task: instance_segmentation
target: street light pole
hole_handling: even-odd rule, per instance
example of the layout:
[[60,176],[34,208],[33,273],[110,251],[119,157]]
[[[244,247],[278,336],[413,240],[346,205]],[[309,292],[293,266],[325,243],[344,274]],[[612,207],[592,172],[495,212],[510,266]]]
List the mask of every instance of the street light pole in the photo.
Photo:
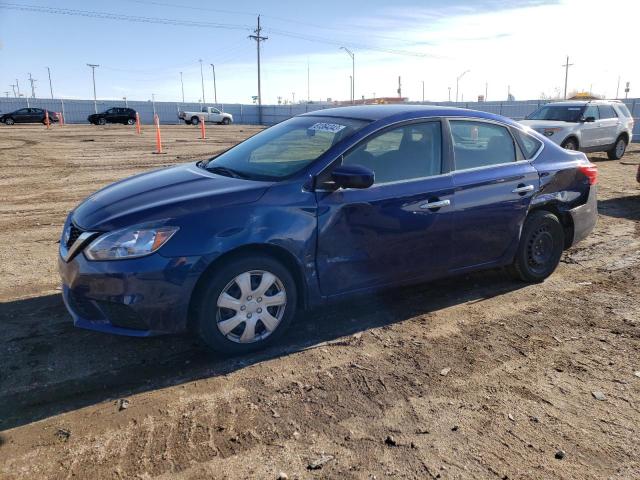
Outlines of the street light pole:
[[52,86],[52,82],[51,78],[50,67],[46,67],[48,71],[48,76],[50,88],[50,92],[52,100],[54,98]]
[[569,63],[569,56],[567,56],[566,59],[566,63],[561,66],[565,67],[565,77],[564,94],[564,98],[566,101],[567,97],[567,93],[568,77],[568,71],[569,67],[573,65]]
[[352,65],[351,86],[351,103],[354,104],[355,102],[355,56],[353,52],[347,48],[345,47],[341,47],[339,48],[343,50],[351,57],[352,61]]
[[462,77],[471,70],[466,70],[460,74],[457,78],[456,83],[456,103],[458,102],[459,96],[459,82]]
[[424,80],[422,80],[422,101],[424,104],[425,100],[424,85]]
[[95,68],[101,66],[97,64],[86,64],[92,69],[92,73],[94,100],[94,111],[97,115],[97,99],[96,95],[95,74]]
[[217,94],[216,81],[215,68],[214,64],[210,64],[212,68],[213,77],[214,91],[214,103],[217,104]]
[[265,41],[269,38],[261,35],[262,29],[260,23],[260,15],[258,15],[257,20],[257,27],[254,31],[255,35],[249,35],[248,38],[256,41],[257,47],[257,67],[258,93],[257,97],[258,109],[258,118],[259,124],[262,124],[263,119],[262,110],[261,82],[261,62],[260,43]]
[[204,82],[203,71],[202,59],[199,59],[200,64],[201,76],[202,97],[202,101],[203,105],[206,103],[205,96]]
[[128,101],[126,96],[124,96],[123,99],[125,102],[125,107],[128,108]]
[[185,103],[184,91],[183,76],[183,72],[180,72],[181,87],[182,95],[182,103]]

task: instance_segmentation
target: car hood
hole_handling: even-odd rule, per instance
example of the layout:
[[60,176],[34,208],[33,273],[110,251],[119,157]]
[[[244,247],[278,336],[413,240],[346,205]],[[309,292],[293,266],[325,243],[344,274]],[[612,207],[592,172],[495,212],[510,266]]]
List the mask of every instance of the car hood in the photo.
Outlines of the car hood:
[[193,163],[158,170],[128,178],[103,188],[83,201],[73,212],[72,217],[74,224],[84,230],[107,231],[139,223],[153,222],[157,220],[178,218],[185,215],[227,206],[256,202],[265,192],[272,183],[232,178],[211,173],[198,167]]
[[575,123],[559,121],[547,120],[523,120],[518,122],[533,129],[556,128],[571,128],[576,125]]

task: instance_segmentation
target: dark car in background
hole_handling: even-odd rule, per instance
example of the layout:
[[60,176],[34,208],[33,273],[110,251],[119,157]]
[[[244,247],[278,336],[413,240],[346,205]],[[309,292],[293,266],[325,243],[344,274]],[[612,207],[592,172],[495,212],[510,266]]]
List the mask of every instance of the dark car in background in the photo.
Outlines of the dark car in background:
[[328,109],[295,117],[267,129],[209,160],[174,166],[125,179],[94,193],[69,214],[61,234],[59,262],[64,300],[76,326],[123,335],[146,336],[191,330],[213,349],[229,353],[241,353],[260,348],[278,339],[300,311],[345,297],[489,268],[504,267],[519,281],[541,282],[555,271],[564,250],[587,236],[597,222],[597,169],[582,152],[564,150],[549,139],[507,118],[483,112],[433,106],[384,105]]
[[91,124],[98,125],[104,125],[108,123],[117,123],[129,125],[132,125],[136,123],[136,111],[130,108],[118,107],[113,107],[103,112],[89,115],[88,120]]
[[[4,123],[7,125],[12,125],[16,123],[46,123],[46,109],[36,108],[22,108],[12,112],[0,115],[0,122]],[[52,111],[48,111],[49,121],[53,123],[58,121],[57,113]]]

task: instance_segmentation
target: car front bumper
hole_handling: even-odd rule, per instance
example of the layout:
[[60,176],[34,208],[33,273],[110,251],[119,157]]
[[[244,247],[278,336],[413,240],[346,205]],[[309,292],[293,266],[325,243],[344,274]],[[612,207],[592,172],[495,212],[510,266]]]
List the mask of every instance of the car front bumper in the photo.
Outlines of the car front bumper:
[[135,259],[112,261],[88,261],[82,252],[67,262],[59,255],[58,262],[62,283],[64,302],[72,317],[75,326],[109,333],[141,337],[186,331],[187,327],[189,304],[194,287],[205,267],[201,257],[186,257],[166,258],[158,253]]
[[570,210],[569,212],[572,218],[574,229],[573,239],[571,245],[574,245],[588,236],[588,235],[596,226],[598,217],[597,202],[597,187],[593,184],[590,188],[588,198],[586,203]]

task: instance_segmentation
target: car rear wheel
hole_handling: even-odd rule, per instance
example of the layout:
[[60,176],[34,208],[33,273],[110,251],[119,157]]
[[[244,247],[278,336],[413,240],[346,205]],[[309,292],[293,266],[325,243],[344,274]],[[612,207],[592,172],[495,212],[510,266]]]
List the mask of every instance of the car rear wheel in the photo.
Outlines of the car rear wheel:
[[612,160],[618,160],[623,157],[627,147],[627,143],[625,139],[621,135],[616,141],[613,148],[607,152],[608,158]]
[[4,123],[7,125],[14,125],[15,122],[13,118],[7,118]]
[[562,148],[569,150],[578,150],[578,145],[576,140],[572,138],[569,138],[562,143]]
[[193,125],[197,125],[201,122],[200,121],[198,117],[192,117],[191,120],[191,124]]
[[106,123],[107,123],[105,118],[99,118],[97,122],[98,125],[106,125]]
[[513,263],[509,268],[514,277],[526,282],[541,282],[553,273],[559,263],[564,247],[564,230],[559,220],[553,213],[542,210],[533,212],[526,218],[517,252]]
[[135,120],[131,118],[129,118],[128,120],[127,118],[126,124],[129,125],[133,125],[135,122]]
[[228,354],[241,354],[264,348],[279,339],[290,324],[295,314],[297,303],[297,292],[295,283],[289,270],[274,258],[263,256],[251,256],[232,260],[220,266],[199,292],[194,313],[194,322],[198,336],[212,350]]

